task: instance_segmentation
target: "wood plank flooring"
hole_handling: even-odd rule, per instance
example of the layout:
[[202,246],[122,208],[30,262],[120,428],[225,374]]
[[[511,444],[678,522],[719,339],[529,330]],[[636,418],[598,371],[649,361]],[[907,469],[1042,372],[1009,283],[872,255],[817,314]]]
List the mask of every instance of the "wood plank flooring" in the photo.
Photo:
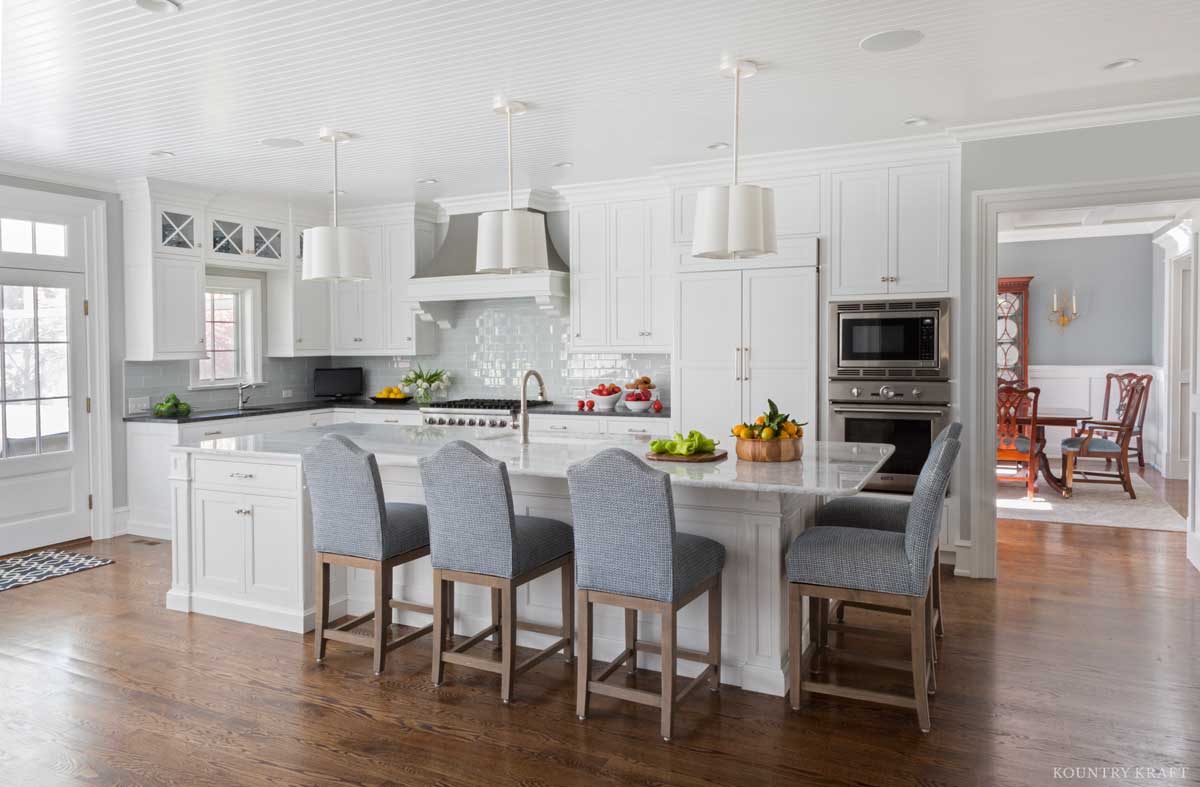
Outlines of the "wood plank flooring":
[[[126,537],[79,548],[116,559],[115,565],[0,593],[0,783],[25,785],[82,784],[275,785],[285,784],[596,785],[1051,785],[1054,766],[1193,766],[1183,784],[1200,779],[1200,576],[1185,562],[1183,534],[1007,521],[1000,523],[999,582],[944,578],[947,636],[942,642],[931,734],[921,735],[909,711],[809,695],[797,714],[783,700],[724,687],[720,693],[697,692],[680,706],[673,742],[658,740],[657,711],[596,696],[589,721],[575,719],[573,670],[555,657],[521,677],[511,706],[500,704],[496,677],[449,666],[444,687],[431,686],[428,641],[393,652],[383,677],[372,677],[369,653],[330,642],[326,665],[313,664],[309,638],[164,610],[170,548]],[[845,677],[902,688],[907,676],[846,672]],[[895,657],[904,650],[873,638],[846,642]],[[904,628],[904,621],[853,609],[849,618]],[[631,685],[657,690],[657,675],[644,672]]]

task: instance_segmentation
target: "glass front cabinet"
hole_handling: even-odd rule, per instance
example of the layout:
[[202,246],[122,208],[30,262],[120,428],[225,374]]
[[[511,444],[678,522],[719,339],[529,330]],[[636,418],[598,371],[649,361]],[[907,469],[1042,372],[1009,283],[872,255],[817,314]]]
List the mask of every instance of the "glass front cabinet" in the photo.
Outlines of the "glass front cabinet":
[[197,257],[201,255],[203,247],[203,226],[200,212],[196,209],[173,205],[159,204],[154,212],[154,225],[152,229],[158,251]]
[[1030,283],[1033,277],[1000,277],[997,282],[997,297],[996,314],[997,326],[996,341],[997,385],[1028,386],[1028,356],[1029,348],[1028,327],[1029,323],[1028,312]]
[[211,258],[247,263],[283,263],[285,259],[284,240],[285,242],[284,223],[262,223],[236,217],[224,216],[211,216],[208,222],[208,236],[210,244]]

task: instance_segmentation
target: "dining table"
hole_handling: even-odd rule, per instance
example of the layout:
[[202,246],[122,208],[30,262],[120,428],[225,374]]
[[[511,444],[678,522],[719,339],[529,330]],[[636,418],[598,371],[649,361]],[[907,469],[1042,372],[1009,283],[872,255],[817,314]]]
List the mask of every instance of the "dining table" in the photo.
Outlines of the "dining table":
[[[1091,411],[1086,409],[1059,407],[1039,407],[1037,410],[1036,441],[1043,446],[1038,455],[1038,471],[1050,487],[1063,497],[1071,497],[1071,492],[1061,478],[1052,471],[1045,449],[1045,427],[1063,427],[1076,428],[1080,422],[1092,419]],[[1033,421],[1032,414],[1027,408],[1017,413],[1017,422],[1023,426],[1030,427]]]

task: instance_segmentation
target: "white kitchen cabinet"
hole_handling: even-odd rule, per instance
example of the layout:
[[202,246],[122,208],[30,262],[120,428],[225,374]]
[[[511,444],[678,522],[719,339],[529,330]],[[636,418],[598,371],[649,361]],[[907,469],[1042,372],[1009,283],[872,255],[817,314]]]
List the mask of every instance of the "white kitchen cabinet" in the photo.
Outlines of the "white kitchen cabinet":
[[912,294],[947,294],[950,286],[949,254],[950,232],[950,168],[946,162],[836,173],[831,176],[832,219],[830,295],[837,296]]
[[330,285],[325,281],[303,281],[300,262],[293,262],[284,270],[272,271],[267,274],[267,354],[272,357],[328,356],[330,350],[331,329]]
[[410,426],[420,426],[423,422],[423,418],[419,410],[414,407],[408,408],[398,408],[390,411],[382,408],[368,410],[362,409],[349,411],[352,417],[352,423],[359,423]]
[[680,429],[697,429],[711,436],[725,436],[733,424],[751,420],[767,409],[768,397],[798,420],[815,422],[817,413],[818,292],[816,267],[789,267],[689,273],[679,275],[677,335],[673,395],[673,418]]
[[291,499],[199,488],[195,491],[193,516],[196,527],[192,569],[197,589],[203,592],[239,596],[249,601],[265,604],[284,604],[298,593],[301,579],[291,556],[296,504]]
[[645,351],[669,352],[670,344],[673,271],[667,241],[668,202],[661,199],[642,199],[580,206],[572,211],[572,347],[625,351],[634,347]]
[[334,321],[333,342],[335,352],[339,354],[377,354],[386,347],[383,318],[385,284],[383,280],[386,272],[383,254],[383,232],[381,226],[362,229],[366,236],[371,279],[363,281],[336,282],[332,285]]
[[151,230],[155,253],[174,254],[198,258],[202,256],[204,227],[202,210],[198,207],[181,204],[157,202],[154,206]]
[[207,222],[209,246],[208,259],[214,263],[261,269],[281,266],[285,261],[287,256],[285,245],[287,222],[258,221],[232,215],[216,214],[208,216]]
[[184,360],[204,357],[203,318],[204,266],[199,260],[183,256],[163,256],[154,258],[147,264],[127,264],[125,271],[125,318],[126,338],[125,359],[132,361]]
[[607,210],[604,204],[581,206],[570,211],[571,303],[571,345],[580,348],[593,348],[605,345],[608,339],[608,288],[607,267],[608,249]]

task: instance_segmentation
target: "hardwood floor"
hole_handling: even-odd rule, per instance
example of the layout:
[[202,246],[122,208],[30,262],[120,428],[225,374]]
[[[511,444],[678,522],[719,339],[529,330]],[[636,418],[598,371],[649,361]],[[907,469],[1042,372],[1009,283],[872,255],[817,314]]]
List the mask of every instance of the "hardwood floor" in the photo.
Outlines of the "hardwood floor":
[[[946,636],[942,643],[930,734],[922,735],[909,711],[813,695],[794,713],[784,700],[724,687],[719,694],[698,691],[680,705],[672,743],[658,740],[658,710],[595,696],[589,721],[575,720],[573,669],[555,657],[525,674],[509,707],[499,702],[496,677],[450,666],[442,689],[431,686],[428,640],[393,652],[383,677],[374,678],[369,653],[330,642],[325,665],[315,665],[308,637],[164,610],[170,547],[127,537],[79,548],[116,559],[114,565],[0,593],[0,764],[8,784],[235,784],[650,785],[1036,785],[1052,783],[1054,766],[1193,766],[1185,779],[1155,783],[1193,783],[1200,771],[1200,575],[1186,563],[1181,533],[1003,521],[999,527],[999,582],[944,577]],[[847,617],[904,630],[907,621],[852,609]],[[863,680],[903,688],[906,672],[879,681],[877,671],[859,674]],[[873,646],[882,655],[902,654],[904,640]],[[642,673],[636,685],[657,690],[656,674]]]
[[1188,484],[1187,480],[1169,479],[1165,478],[1158,470],[1148,466],[1141,468],[1134,467],[1134,472],[1140,475],[1144,481],[1184,519],[1188,517]]

